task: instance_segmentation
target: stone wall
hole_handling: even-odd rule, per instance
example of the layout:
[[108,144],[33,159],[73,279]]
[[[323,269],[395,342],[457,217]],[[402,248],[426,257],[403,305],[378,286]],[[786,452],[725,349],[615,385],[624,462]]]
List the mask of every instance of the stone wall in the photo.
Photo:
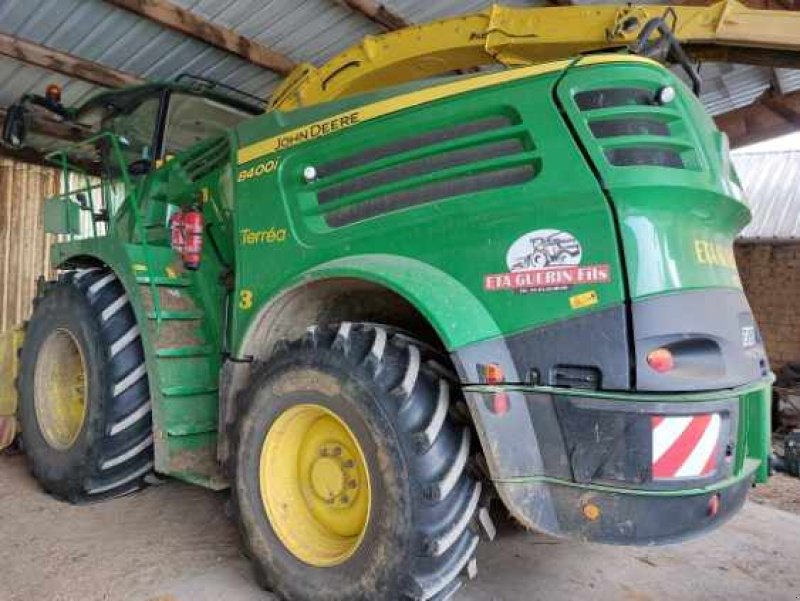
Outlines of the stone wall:
[[736,245],[735,251],[743,286],[765,342],[772,369],[776,370],[788,361],[800,362],[800,243],[742,243]]

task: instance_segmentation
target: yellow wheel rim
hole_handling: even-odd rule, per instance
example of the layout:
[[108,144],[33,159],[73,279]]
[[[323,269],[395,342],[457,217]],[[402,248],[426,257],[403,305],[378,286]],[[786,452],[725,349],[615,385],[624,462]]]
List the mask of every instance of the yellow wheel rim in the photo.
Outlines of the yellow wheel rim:
[[331,567],[343,563],[355,553],[363,539],[370,516],[371,494],[368,467],[362,450],[356,438],[343,420],[331,411],[318,405],[304,404],[290,408],[281,414],[267,433],[260,456],[260,492],[267,516],[277,536],[288,550],[301,561],[316,567]]
[[82,429],[86,417],[87,403],[86,369],[83,354],[74,335],[67,330],[59,328],[50,334],[42,345],[37,360],[34,375],[34,404],[36,416],[41,431],[47,443],[54,448],[60,450],[67,450],[73,445]]

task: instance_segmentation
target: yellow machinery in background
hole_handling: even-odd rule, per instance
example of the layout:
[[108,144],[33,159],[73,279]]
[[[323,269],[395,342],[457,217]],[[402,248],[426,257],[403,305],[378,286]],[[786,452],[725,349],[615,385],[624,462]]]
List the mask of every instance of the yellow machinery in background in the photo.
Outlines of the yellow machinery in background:
[[[640,40],[654,40],[647,48],[637,48],[637,54],[656,55],[667,50],[666,36],[675,37],[692,61],[718,61],[792,68],[800,68],[800,11],[752,9],[736,0],[724,0],[708,6],[664,5],[602,5],[525,8],[493,5],[481,13],[452,17],[375,36],[366,36],[360,43],[337,55],[320,67],[309,64],[300,65],[285,79],[269,100],[271,109],[284,110],[314,105],[351,95],[445,74],[494,64],[513,67],[561,59],[585,53],[629,48]],[[647,28],[660,19],[668,26],[669,32]]]
[[0,334],[0,450],[9,446],[13,441],[18,430],[16,421],[17,395],[15,383],[17,371],[18,352],[21,347],[23,336],[23,328],[17,328]]

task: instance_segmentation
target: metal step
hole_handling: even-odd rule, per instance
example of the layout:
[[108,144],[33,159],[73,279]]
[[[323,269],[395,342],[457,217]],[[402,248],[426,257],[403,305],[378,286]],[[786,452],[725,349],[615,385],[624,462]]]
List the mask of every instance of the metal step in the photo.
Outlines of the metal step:
[[152,283],[158,286],[179,287],[188,287],[192,285],[189,279],[181,277],[177,278],[171,278],[167,276],[137,276],[136,279],[137,283],[142,284],[148,284]]
[[161,388],[163,395],[169,397],[198,395],[214,393],[218,393],[218,386],[200,385],[196,386],[182,385],[177,385],[175,386],[165,386]]
[[[203,318],[204,314],[201,310],[179,311],[165,311],[164,310],[160,311],[160,320],[198,320]],[[157,312],[151,311],[147,313],[147,318],[154,320],[158,318]]]
[[196,345],[194,346],[176,347],[156,349],[156,356],[160,358],[180,358],[206,356],[212,355],[213,347],[210,345]]

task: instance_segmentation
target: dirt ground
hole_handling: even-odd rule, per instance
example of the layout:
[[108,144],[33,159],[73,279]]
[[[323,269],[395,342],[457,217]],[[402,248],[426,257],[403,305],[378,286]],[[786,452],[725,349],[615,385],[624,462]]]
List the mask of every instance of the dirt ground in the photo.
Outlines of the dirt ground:
[[[800,515],[800,479],[782,474],[776,474],[770,480],[768,485],[756,487],[751,493],[750,500],[756,503],[770,506]],[[798,545],[800,545],[800,539],[798,539]]]
[[[235,530],[225,515],[226,495],[172,481],[131,496],[106,503],[77,507],[59,503],[42,493],[27,471],[24,457],[0,457],[0,601],[241,601],[276,600],[255,586],[248,564],[238,549]],[[564,600],[581,599],[642,601],[700,599],[740,600],[769,598],[797,601],[800,595],[800,516],[778,508],[800,510],[800,480],[782,476],[758,492],[737,517],[713,533],[685,544],[653,548],[631,548],[555,542],[504,525],[495,542],[483,545],[479,554],[479,576],[456,596],[459,601]]]

